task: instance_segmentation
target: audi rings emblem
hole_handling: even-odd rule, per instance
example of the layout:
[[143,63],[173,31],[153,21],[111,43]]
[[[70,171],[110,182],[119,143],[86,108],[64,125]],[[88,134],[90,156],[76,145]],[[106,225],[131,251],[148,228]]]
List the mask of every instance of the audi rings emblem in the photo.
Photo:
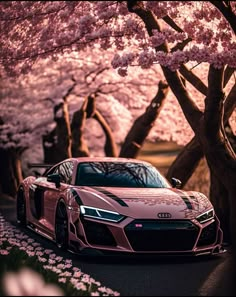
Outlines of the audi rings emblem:
[[158,218],[164,219],[171,218],[172,217],[170,213],[165,212],[161,212],[157,214]]

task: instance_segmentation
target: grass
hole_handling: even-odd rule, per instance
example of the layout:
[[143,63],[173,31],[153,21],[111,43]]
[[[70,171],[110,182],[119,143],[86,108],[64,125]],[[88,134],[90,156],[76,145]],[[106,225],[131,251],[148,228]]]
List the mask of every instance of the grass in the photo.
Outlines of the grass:
[[[168,169],[179,153],[183,147],[173,142],[159,141],[161,142],[145,142],[138,156],[139,159],[149,162],[159,169],[160,172],[165,176],[168,170]],[[203,158],[200,162],[193,174],[184,187],[185,190],[190,190],[199,191],[203,193],[209,198],[209,188],[210,180],[208,167],[205,159]]]
[[145,142],[138,156],[138,159],[143,160],[149,162],[159,169],[161,173],[165,175],[169,167],[176,157],[182,148],[182,146],[180,146],[173,142],[167,142],[162,141],[158,142]]

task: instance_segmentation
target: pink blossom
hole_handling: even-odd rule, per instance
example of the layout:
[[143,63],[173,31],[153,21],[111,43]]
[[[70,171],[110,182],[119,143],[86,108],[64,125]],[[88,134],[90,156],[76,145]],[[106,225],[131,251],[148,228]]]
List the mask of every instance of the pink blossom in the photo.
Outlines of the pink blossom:
[[54,253],[52,254],[51,254],[48,256],[52,259],[55,259],[56,258],[56,254]]
[[91,296],[100,296],[100,293],[98,292],[91,292]]
[[0,254],[3,255],[8,255],[9,253],[9,251],[7,250],[0,250]]
[[60,273],[60,276],[63,277],[63,276],[67,277],[71,277],[72,275],[72,273],[70,272],[67,271]]
[[34,239],[29,238],[28,241],[28,243],[33,243],[34,241]]
[[36,251],[36,255],[38,256],[42,256],[43,254],[44,253],[40,251]]
[[44,253],[49,255],[50,254],[54,251],[50,249],[46,249],[45,248]]
[[128,72],[127,74],[127,69],[125,68],[119,68],[118,70],[118,74],[123,77],[127,76]]
[[120,55],[119,54],[115,54],[111,62],[112,67],[115,69],[121,66],[122,66],[121,59]]
[[154,47],[154,48],[159,46],[164,43],[166,39],[163,33],[159,33],[159,32],[157,33],[150,38],[152,47]]
[[99,286],[98,291],[105,293],[107,290],[107,288],[103,286],[104,287],[100,287]]
[[85,291],[87,290],[87,286],[83,283],[82,282],[78,282],[73,285],[77,288],[76,289],[80,290]]
[[73,276],[78,278],[81,277],[82,273],[81,271],[75,271],[73,275]]
[[153,63],[155,60],[155,55],[154,51],[150,51],[146,50],[142,52],[141,52],[138,58],[138,62],[141,67],[141,68],[146,69],[146,68],[150,68]]
[[39,274],[34,271],[27,268],[22,268],[18,273],[8,272],[4,275],[3,282],[3,287],[6,295],[11,296],[62,296],[64,295],[60,288],[52,284],[46,284],[43,279]]
[[26,253],[29,255],[27,256],[33,257],[31,256],[35,256],[35,252],[34,251],[30,251],[26,250]]
[[47,259],[39,256],[38,259],[40,262],[44,262],[43,263],[47,261]]
[[79,27],[81,34],[85,34],[91,32],[91,25],[95,23],[96,21],[96,19],[91,15],[84,15],[86,16],[82,16],[79,20]]
[[27,250],[32,251],[34,250],[34,247],[29,245],[27,246]]
[[48,263],[52,265],[56,263],[56,261],[52,259],[50,259],[49,258]]

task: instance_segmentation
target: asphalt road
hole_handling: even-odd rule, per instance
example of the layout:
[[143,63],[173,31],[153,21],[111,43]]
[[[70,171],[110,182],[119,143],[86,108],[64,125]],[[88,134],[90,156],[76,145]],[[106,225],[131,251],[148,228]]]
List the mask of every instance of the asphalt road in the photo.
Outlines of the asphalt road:
[[[72,254],[68,252],[62,252],[54,244],[29,230],[23,230],[30,236],[34,238],[42,244],[45,248],[54,249],[57,254],[73,260],[73,266],[79,267],[81,271],[88,274],[103,285],[119,292],[123,296],[235,296],[234,282],[236,282],[236,276],[233,272],[233,266],[232,255],[230,249],[225,253],[213,258],[205,257],[152,257],[128,256],[120,257],[109,256],[103,257],[83,257]],[[0,198],[0,212],[4,215],[5,219],[15,224],[15,207],[14,200]]]

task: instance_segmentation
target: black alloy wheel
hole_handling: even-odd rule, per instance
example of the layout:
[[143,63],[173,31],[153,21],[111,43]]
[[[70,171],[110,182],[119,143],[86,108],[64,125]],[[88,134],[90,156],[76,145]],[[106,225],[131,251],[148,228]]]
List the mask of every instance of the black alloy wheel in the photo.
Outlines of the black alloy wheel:
[[63,250],[67,250],[68,246],[68,218],[65,205],[62,203],[60,203],[57,208],[56,214],[55,227],[56,243],[59,248]]
[[21,226],[25,227],[26,225],[26,208],[25,197],[24,192],[22,188],[20,188],[17,194],[17,200],[16,204],[17,212],[17,223]]

